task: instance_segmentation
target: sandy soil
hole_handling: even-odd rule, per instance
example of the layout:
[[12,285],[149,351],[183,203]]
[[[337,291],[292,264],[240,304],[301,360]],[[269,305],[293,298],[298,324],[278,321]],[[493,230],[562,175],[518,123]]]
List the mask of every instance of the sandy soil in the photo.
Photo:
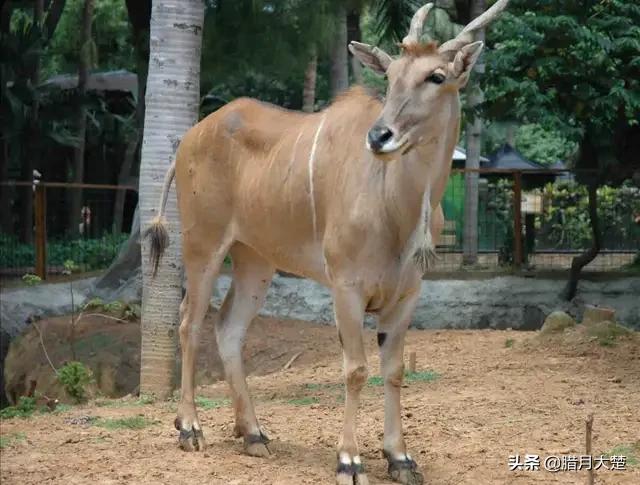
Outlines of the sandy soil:
[[[5,484],[302,484],[334,484],[335,451],[342,415],[341,361],[334,328],[295,322],[260,319],[252,326],[247,355],[268,354],[276,372],[248,378],[261,422],[271,439],[271,458],[261,459],[243,456],[241,440],[232,438],[232,408],[222,400],[227,394],[224,382],[200,387],[197,393],[222,407],[199,412],[209,447],[204,453],[188,454],[177,449],[177,433],[173,428],[175,402],[140,405],[134,398],[75,407],[64,412],[2,421],[1,482]],[[584,416],[594,413],[594,455],[605,454],[625,444],[640,447],[640,348],[639,338],[609,347],[594,345],[572,347],[531,344],[532,334],[506,331],[410,331],[406,350],[417,352],[418,371],[436,371],[440,378],[408,383],[403,394],[405,432],[409,450],[424,471],[427,484],[585,484],[586,472],[509,471],[507,463],[510,454],[577,455],[584,453]],[[371,484],[388,484],[385,462],[380,453],[383,415],[382,387],[371,384],[364,389],[359,425],[361,451]],[[88,416],[102,419],[144,416],[152,423],[143,429],[108,429],[92,424],[82,424]],[[599,470],[595,483],[615,485],[640,484],[640,464],[623,471]],[[379,374],[375,332],[366,331],[371,376]],[[297,352],[303,352],[289,370],[282,370],[282,364]]]

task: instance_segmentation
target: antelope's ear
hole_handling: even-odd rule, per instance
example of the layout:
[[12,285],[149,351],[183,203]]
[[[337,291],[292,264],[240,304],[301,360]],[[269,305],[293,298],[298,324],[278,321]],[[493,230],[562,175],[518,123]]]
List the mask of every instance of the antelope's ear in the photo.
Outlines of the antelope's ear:
[[368,67],[378,74],[384,74],[392,61],[392,57],[382,50],[371,45],[352,41],[349,45],[349,50],[364,66]]
[[463,88],[467,84],[470,74],[482,51],[484,45],[482,41],[478,41],[464,46],[456,53],[454,59],[450,64],[450,70],[452,74],[457,80],[459,88]]

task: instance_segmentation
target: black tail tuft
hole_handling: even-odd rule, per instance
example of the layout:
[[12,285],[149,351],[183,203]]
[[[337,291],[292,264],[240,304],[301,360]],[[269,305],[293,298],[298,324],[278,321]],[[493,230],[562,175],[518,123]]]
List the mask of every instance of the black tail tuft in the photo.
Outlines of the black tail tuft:
[[143,237],[145,238],[149,237],[150,243],[150,260],[153,270],[151,276],[155,278],[158,269],[159,263],[169,243],[169,236],[163,220],[159,216],[153,220],[148,228],[144,233]]

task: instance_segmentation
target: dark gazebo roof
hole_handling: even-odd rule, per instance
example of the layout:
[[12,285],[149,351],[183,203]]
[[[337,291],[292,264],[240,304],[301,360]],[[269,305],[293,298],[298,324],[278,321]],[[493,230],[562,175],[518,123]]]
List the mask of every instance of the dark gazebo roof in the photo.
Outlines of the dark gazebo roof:
[[517,170],[527,171],[528,170],[542,170],[546,168],[550,168],[530,160],[526,158],[518,151],[509,144],[505,144],[489,157],[489,162],[486,166],[486,168],[494,169]]
[[[550,165],[544,165],[528,159],[512,146],[508,144],[505,144],[489,157],[489,162],[484,168],[491,169],[521,171],[523,174],[523,182],[526,189],[543,186],[547,183],[559,179],[564,180],[571,179],[571,174],[565,173],[556,174],[548,172],[544,173],[526,173],[528,172],[544,170],[567,170],[565,164],[561,161],[557,161]],[[501,177],[501,174],[488,174],[489,178]],[[512,176],[507,174],[506,176]]]

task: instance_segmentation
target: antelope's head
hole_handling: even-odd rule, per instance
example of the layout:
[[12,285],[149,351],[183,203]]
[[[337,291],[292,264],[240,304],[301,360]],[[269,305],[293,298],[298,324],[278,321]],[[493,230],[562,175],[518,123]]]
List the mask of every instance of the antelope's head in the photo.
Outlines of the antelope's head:
[[418,143],[425,132],[437,127],[447,126],[453,99],[457,99],[459,90],[466,85],[471,71],[483,48],[483,41],[474,42],[474,33],[490,23],[507,5],[509,0],[498,0],[493,6],[466,26],[457,36],[438,47],[435,43],[425,44],[419,41],[424,23],[434,4],[430,3],[417,10],[411,22],[409,31],[400,45],[401,55],[395,59],[377,47],[352,41],[349,46],[350,52],[365,65],[377,73],[386,75],[388,83],[385,103],[381,114],[367,134],[366,147],[377,155],[407,152]]

